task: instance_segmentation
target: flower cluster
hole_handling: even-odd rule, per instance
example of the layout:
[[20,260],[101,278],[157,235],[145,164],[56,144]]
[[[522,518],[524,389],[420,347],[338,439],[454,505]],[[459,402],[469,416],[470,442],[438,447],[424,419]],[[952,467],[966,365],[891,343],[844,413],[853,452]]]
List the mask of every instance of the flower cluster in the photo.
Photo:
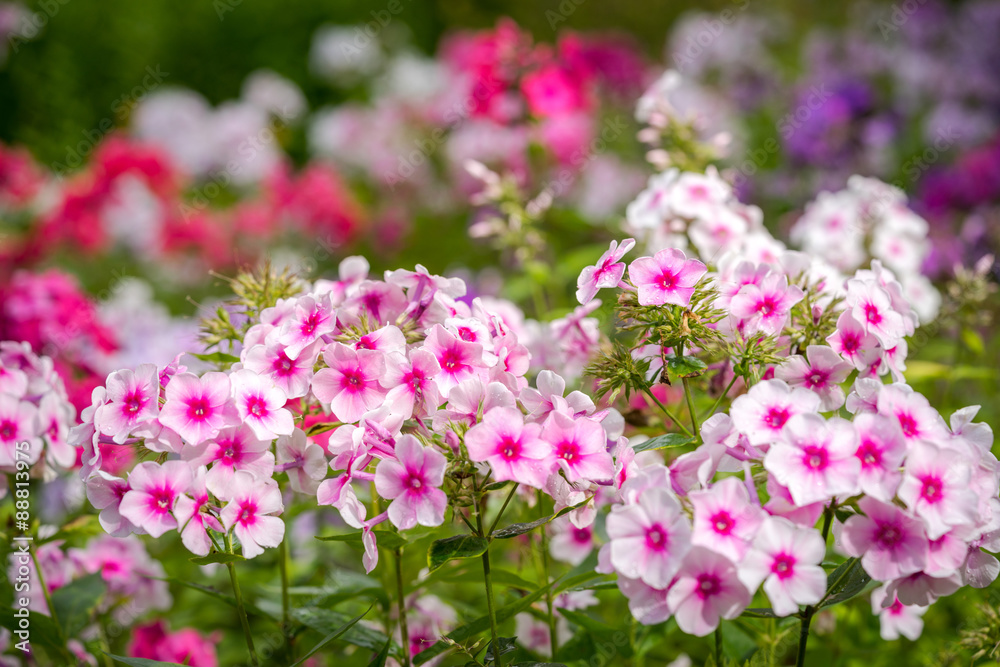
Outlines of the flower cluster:
[[70,443],[70,428],[75,423],[76,411],[70,402],[61,379],[50,357],[38,356],[27,342],[0,341],[0,470],[10,474],[17,473],[18,481],[27,481],[30,476],[52,479],[57,472],[71,469],[77,462],[77,451]]

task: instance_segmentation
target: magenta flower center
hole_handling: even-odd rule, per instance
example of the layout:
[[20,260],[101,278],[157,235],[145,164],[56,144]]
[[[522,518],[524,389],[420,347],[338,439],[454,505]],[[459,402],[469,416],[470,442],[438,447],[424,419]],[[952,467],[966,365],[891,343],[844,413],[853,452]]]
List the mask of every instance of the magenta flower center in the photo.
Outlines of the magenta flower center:
[[850,355],[852,355],[856,353],[860,347],[860,336],[856,334],[852,333],[850,334],[844,334],[841,339],[841,345],[844,352]]
[[507,461],[516,459],[520,456],[521,446],[519,442],[507,436],[502,439],[499,450],[502,457]]
[[772,564],[772,571],[780,579],[785,579],[793,575],[794,567],[796,560],[794,557],[788,554],[783,553],[776,556]]
[[556,451],[556,456],[561,459],[571,463],[579,456],[579,448],[575,442],[561,442]]
[[16,423],[10,420],[5,420],[0,423],[0,439],[7,441],[13,441],[18,431]]
[[790,417],[789,412],[786,408],[771,407],[767,412],[763,420],[766,425],[773,429],[781,429]]
[[808,446],[803,449],[803,461],[806,466],[814,470],[822,470],[826,468],[829,462],[827,450],[816,446]]
[[717,575],[705,573],[698,576],[696,592],[699,598],[704,599],[717,595],[721,590],[721,583]]
[[258,418],[262,417],[268,413],[266,403],[261,396],[251,396],[247,401],[247,409],[249,413]]
[[884,548],[891,548],[900,542],[903,536],[902,532],[898,526],[891,524],[882,524],[879,528],[876,535],[876,541]]
[[134,415],[140,411],[144,403],[142,396],[137,392],[132,392],[125,398],[124,405],[125,411],[130,415]]
[[410,473],[404,484],[405,487],[410,490],[417,491],[421,490],[424,485],[423,477],[418,473]]
[[590,529],[586,528],[579,528],[573,527],[572,532],[572,536],[574,541],[580,544],[589,545],[592,540],[592,534]]
[[468,327],[458,327],[458,333],[460,338],[465,341],[475,341],[476,339],[475,333]]
[[191,400],[188,404],[188,415],[190,419],[198,421],[206,420],[211,414],[211,406],[206,398],[200,397]]
[[769,316],[778,308],[772,296],[767,296],[758,304],[758,309],[761,314],[765,316]]
[[869,440],[864,440],[857,452],[857,456],[861,461],[863,466],[868,467],[876,467],[881,465],[881,451],[875,443]]
[[363,379],[358,371],[343,371],[342,386],[345,390],[353,391],[357,391],[363,386]]
[[816,387],[820,387],[826,384],[828,375],[822,371],[813,369],[811,373],[806,378],[806,385],[811,388]]
[[866,319],[869,324],[877,325],[882,319],[882,317],[877,306],[870,303],[865,305],[864,310]]
[[273,368],[276,373],[281,376],[286,376],[290,374],[293,368],[293,363],[282,350],[274,361],[272,365]]
[[658,278],[656,282],[662,289],[667,290],[673,289],[677,283],[677,276],[669,271],[664,271]]
[[909,414],[904,413],[897,416],[901,428],[904,434],[908,438],[913,438],[920,432],[915,419]]
[[460,355],[455,349],[450,349],[445,351],[440,361],[441,366],[449,371],[453,371],[462,364]]
[[930,476],[924,478],[922,482],[921,497],[929,503],[935,503],[942,499],[942,482],[939,478]]
[[150,502],[154,510],[160,513],[165,513],[170,511],[173,505],[174,495],[170,489],[165,488],[161,488],[150,491],[151,498]]
[[724,535],[729,535],[735,525],[735,522],[729,513],[725,511],[720,511],[711,517],[712,528],[719,534]]
[[664,530],[660,524],[654,524],[646,530],[646,539],[647,547],[655,551],[662,551],[667,548],[669,541],[669,536],[666,530]]
[[318,324],[318,320],[319,316],[317,312],[313,311],[306,319],[302,321],[300,330],[303,335],[312,335]]
[[254,502],[247,500],[242,503],[240,507],[240,512],[237,518],[237,521],[244,526],[254,522],[257,509],[256,505]]

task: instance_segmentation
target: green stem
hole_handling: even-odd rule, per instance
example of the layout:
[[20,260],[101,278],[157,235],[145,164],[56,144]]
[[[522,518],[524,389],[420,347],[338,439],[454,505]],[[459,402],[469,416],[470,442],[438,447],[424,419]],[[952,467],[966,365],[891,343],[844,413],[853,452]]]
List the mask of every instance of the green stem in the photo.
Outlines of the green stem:
[[692,429],[693,433],[698,439],[701,442],[700,430],[698,422],[697,415],[694,405],[692,395],[687,378],[682,378],[682,382],[689,412],[692,424]]
[[486,535],[487,538],[491,537],[506,509],[515,494],[519,484],[515,483],[505,500],[498,514],[491,525],[487,534]]
[[714,632],[715,646],[715,662],[718,667],[722,667],[722,645],[721,624],[721,620],[719,625]]
[[47,585],[34,548],[29,548],[29,552],[33,561],[39,586],[42,590],[50,616],[58,631],[58,633],[64,644],[67,639],[63,634],[62,627],[59,622],[56,613]]
[[395,555],[395,565],[397,592],[398,600],[397,598],[400,634],[403,652],[403,667],[410,667],[411,661],[405,600],[402,567],[402,552],[400,548],[394,549]]
[[712,406],[705,416],[707,418],[713,415],[716,410],[732,388],[737,380],[739,376],[734,374],[734,376]]
[[[259,660],[254,647],[252,635],[249,624],[238,581],[234,563],[231,562],[226,564],[229,571],[234,595],[237,605],[238,612],[253,667],[259,667]],[[232,542],[228,532],[224,536],[226,547],[229,553],[233,553]]]
[[675,425],[686,435],[693,438],[693,435],[676,416],[672,414],[666,406],[658,400],[648,387],[642,387],[642,391],[648,396],[671,421]]
[[294,644],[294,636],[291,632],[290,613],[290,602],[288,564],[288,557],[287,534],[283,539],[279,546],[279,562],[282,590],[282,629],[288,643],[289,647],[290,656],[293,662],[295,659]]
[[[817,606],[807,606],[803,612],[800,627],[800,634],[798,652],[796,666],[803,667],[805,663],[806,650],[811,620],[822,604],[826,599],[826,595]],[[824,523],[822,533],[824,544],[826,544],[834,515],[836,506],[836,498],[833,498],[829,506],[824,509]],[[834,590],[842,578],[849,572],[849,567],[834,584],[828,590]]]
[[[558,646],[557,629],[554,614],[554,608],[549,576],[548,569],[547,536],[546,527],[542,525],[540,534],[541,540],[541,548],[542,572],[546,589],[547,620],[549,632],[551,655],[552,660],[555,661],[556,654]],[[539,489],[537,492],[537,502],[539,506],[540,513],[544,516],[544,511],[542,507],[543,497],[543,492]]]
[[[491,633],[495,667],[502,667],[502,656],[500,652],[499,636],[497,627],[494,594],[492,584],[491,566],[488,545],[482,556],[483,571]],[[475,478],[473,478],[474,497],[477,510],[477,522],[479,538],[489,539],[487,534],[484,530],[483,521],[484,500],[486,495],[479,497],[479,493]]]

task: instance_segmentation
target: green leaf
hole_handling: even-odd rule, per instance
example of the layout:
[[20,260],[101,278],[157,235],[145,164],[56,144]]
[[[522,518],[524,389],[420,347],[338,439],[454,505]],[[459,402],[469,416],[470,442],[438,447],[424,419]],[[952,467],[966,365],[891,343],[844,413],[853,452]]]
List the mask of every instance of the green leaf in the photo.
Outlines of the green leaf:
[[[496,610],[495,617],[497,624],[502,623],[528,608],[537,600],[543,597],[550,586],[543,586],[534,592]],[[454,630],[445,637],[451,641],[461,643],[489,629],[490,625],[490,617],[485,615],[470,622]],[[450,649],[452,645],[443,641],[439,641],[415,656],[413,661],[414,665],[421,665]]]
[[428,552],[428,563],[430,571],[434,571],[452,559],[465,559],[479,557],[488,550],[489,542],[484,538],[468,534],[443,539],[433,542]]
[[[384,531],[372,531],[376,538],[377,546],[392,550],[403,547],[408,544],[408,540],[400,534],[392,531],[382,530]],[[363,549],[362,532],[354,532],[345,534],[325,536],[317,536],[316,539],[322,541],[332,541],[343,542]]]
[[635,452],[639,452],[681,447],[692,444],[696,441],[692,438],[678,433],[668,433],[650,439],[636,445],[633,448]]
[[666,366],[669,373],[678,377],[687,378],[696,377],[702,374],[707,368],[707,364],[697,357],[685,355],[680,357],[674,356],[670,356],[666,358]]
[[218,351],[213,353],[203,354],[188,353],[192,356],[198,359],[209,363],[213,363],[222,366],[230,366],[240,361],[239,357]]
[[499,490],[511,484],[511,480],[506,480],[504,481],[494,482],[487,485],[481,490],[487,492]]
[[243,556],[229,553],[216,551],[202,557],[189,558],[190,562],[200,565],[219,564],[226,564],[246,560]]
[[[576,625],[587,632],[594,641],[604,644],[617,645],[613,638],[621,630],[613,627],[598,619],[581,612],[559,608],[559,613]],[[623,659],[633,656],[632,648],[627,643],[621,646],[617,646],[617,651]]]
[[740,615],[741,617],[754,618],[779,618],[771,608],[747,608]]
[[310,437],[329,431],[333,430],[343,425],[341,422],[336,422],[332,423],[317,423],[310,426],[306,431],[306,435]]
[[63,628],[65,637],[73,638],[89,623],[91,616],[107,589],[106,585],[100,573],[95,573],[77,579],[53,592],[51,598],[58,619]]
[[133,667],[185,667],[176,663],[159,661],[142,658],[136,658],[120,656],[104,653],[109,657],[117,662]]
[[[236,599],[223,593],[214,588],[207,586],[172,577],[158,579],[170,583],[186,587],[200,592],[225,603],[235,608],[237,606]],[[259,616],[265,618],[269,618],[277,622],[281,621],[280,615],[275,615],[264,611],[255,605],[251,604],[244,600],[244,607],[248,614]]]
[[328,634],[317,644],[311,649],[300,659],[291,666],[296,667],[304,662],[310,657],[330,642],[338,638],[347,632],[365,616],[372,610],[370,606],[366,611],[352,619],[336,630]]
[[851,558],[844,562],[828,576],[827,594],[820,608],[828,607],[849,600],[862,592],[872,579],[864,570],[859,559]]
[[[332,634],[351,621],[351,617],[344,613],[307,606],[305,607],[293,607],[291,614],[292,618],[302,624],[324,635]],[[363,625],[353,625],[342,635],[343,640],[353,645],[375,651],[380,651],[391,640],[383,633]],[[399,646],[393,641],[390,648],[390,653],[395,656],[401,653]]]
[[[49,616],[35,612],[29,612],[28,618],[30,626],[30,642],[32,646],[39,646],[52,656],[58,656],[68,662],[64,664],[72,664],[76,659],[66,650],[63,639],[60,635],[60,627]],[[19,629],[19,618],[15,617],[13,608],[0,608],[0,626],[14,632]],[[20,641],[15,634],[11,641]]]
[[753,638],[751,637],[736,625],[727,621],[720,621],[720,630],[722,637],[723,648],[726,655],[734,660],[739,664],[744,664],[757,650],[757,645]]
[[370,662],[368,667],[384,667],[388,659],[391,640],[387,640],[386,644],[383,647],[374,657],[372,661]]
[[[506,655],[516,650],[516,637],[498,637],[497,642],[499,646],[499,656]],[[494,645],[491,640],[486,648],[485,661],[487,665],[495,663],[496,657],[494,651]]]
[[977,356],[982,356],[985,352],[985,347],[982,339],[978,333],[972,329],[965,327],[961,328],[961,337],[966,346]]

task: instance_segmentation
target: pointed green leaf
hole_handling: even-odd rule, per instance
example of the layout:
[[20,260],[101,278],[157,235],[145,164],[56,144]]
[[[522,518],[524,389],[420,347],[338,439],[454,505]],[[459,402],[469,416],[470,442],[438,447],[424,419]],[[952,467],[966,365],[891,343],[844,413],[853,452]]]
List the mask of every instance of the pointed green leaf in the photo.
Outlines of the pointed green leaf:
[[188,353],[192,356],[202,361],[215,364],[222,366],[230,366],[240,361],[239,357],[218,351],[216,352],[205,354]]
[[[292,618],[313,630],[324,635],[332,634],[351,621],[351,617],[343,613],[309,606],[292,608],[291,612]],[[342,635],[343,640],[353,645],[375,651],[381,650],[390,639],[385,634],[364,625],[353,625]],[[399,655],[401,652],[398,645],[393,641],[390,650],[391,655]]]
[[343,635],[349,630],[371,611],[371,606],[365,612],[355,617],[339,628],[328,634],[318,643],[311,649],[300,659],[291,666],[296,667],[304,662],[310,657],[326,645]]
[[851,558],[844,562],[828,576],[827,594],[820,607],[828,607],[848,600],[861,593],[872,580],[864,570],[859,559]]
[[150,659],[119,656],[106,653],[106,655],[115,661],[133,667],[185,667],[177,663],[152,660]]
[[771,608],[747,608],[739,616],[751,618],[779,618]]
[[199,565],[220,564],[224,564],[247,560],[243,556],[229,553],[216,551],[202,557],[196,557],[188,559],[193,563]]
[[[408,542],[406,538],[400,534],[392,531],[382,530],[384,531],[372,531],[376,538],[377,546],[392,550],[405,546]],[[332,541],[343,542],[363,549],[362,532],[359,532],[335,535],[323,536],[317,536],[316,539],[322,541]]]
[[696,377],[702,374],[707,367],[706,363],[697,357],[685,355],[680,357],[674,356],[670,356],[666,358],[666,366],[669,372],[673,375],[684,378]]
[[488,549],[489,543],[486,539],[469,534],[456,536],[435,541],[431,546],[428,553],[428,563],[430,571],[434,571],[452,559],[461,559],[474,558],[482,555]]
[[389,656],[389,651],[392,640],[388,640],[381,650],[376,654],[371,662],[370,662],[368,667],[385,667],[387,661]]
[[107,586],[100,573],[94,573],[77,579],[53,592],[51,598],[56,614],[67,638],[75,637],[90,621],[91,615],[107,590]]
[[668,433],[650,439],[644,442],[638,444],[633,447],[635,452],[639,452],[657,450],[680,447],[692,444],[696,441],[692,438],[678,433]]

